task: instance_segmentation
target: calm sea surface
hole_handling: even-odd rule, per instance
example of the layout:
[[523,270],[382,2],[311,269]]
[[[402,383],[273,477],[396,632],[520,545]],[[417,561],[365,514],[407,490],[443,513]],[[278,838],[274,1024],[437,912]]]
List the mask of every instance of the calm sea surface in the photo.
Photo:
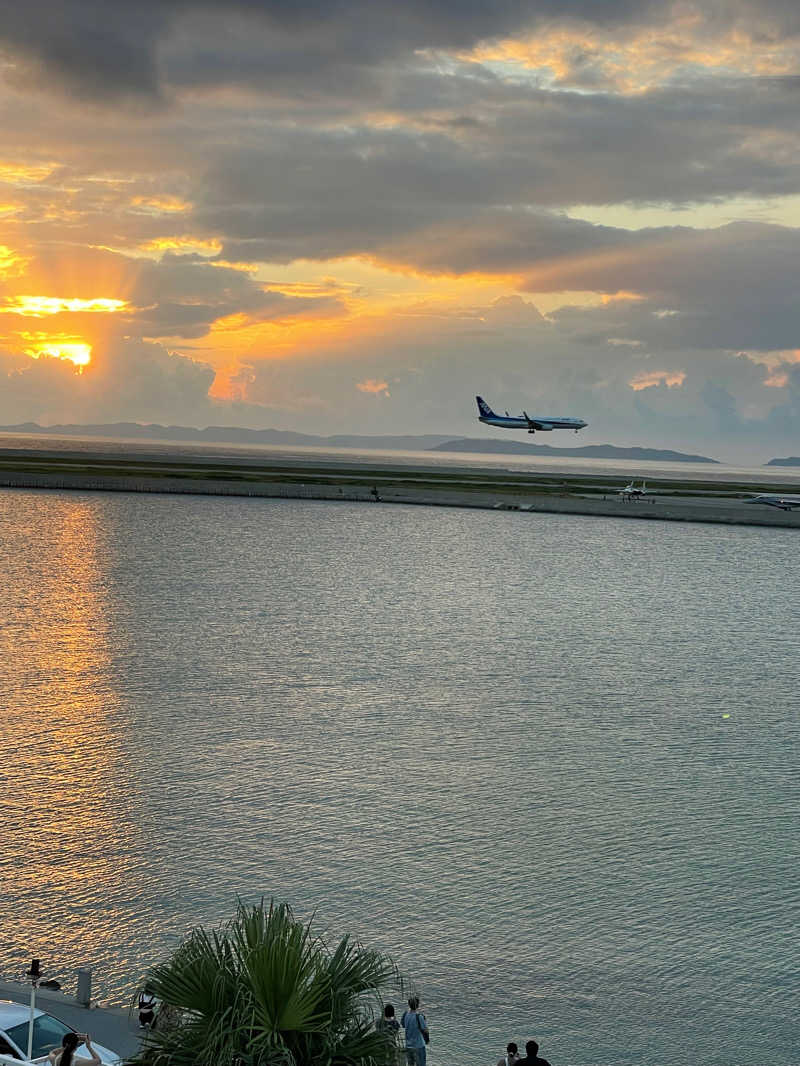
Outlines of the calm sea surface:
[[0,800],[0,974],[17,975],[32,955],[69,982],[75,965],[92,962],[99,995],[126,1000],[148,964],[170,951],[190,927],[230,917],[237,899],[276,895],[335,936],[348,932],[392,954],[421,993],[432,1029],[431,1066],[491,1066],[509,1039],[537,1037],[553,1066],[667,1066],[678,1059],[709,1065],[797,1066],[800,833],[797,536],[795,531],[425,508],[228,498],[0,490],[0,748],[4,775]]

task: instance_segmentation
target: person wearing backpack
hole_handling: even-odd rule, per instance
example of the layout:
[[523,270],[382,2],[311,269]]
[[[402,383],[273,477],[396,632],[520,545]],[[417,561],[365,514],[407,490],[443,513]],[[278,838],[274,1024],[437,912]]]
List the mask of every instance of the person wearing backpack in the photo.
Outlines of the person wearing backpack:
[[401,1023],[405,1031],[405,1047],[408,1066],[426,1066],[426,1047],[430,1039],[427,1022],[424,1015],[419,1009],[419,996],[411,995],[408,1000],[409,1009],[402,1016]]

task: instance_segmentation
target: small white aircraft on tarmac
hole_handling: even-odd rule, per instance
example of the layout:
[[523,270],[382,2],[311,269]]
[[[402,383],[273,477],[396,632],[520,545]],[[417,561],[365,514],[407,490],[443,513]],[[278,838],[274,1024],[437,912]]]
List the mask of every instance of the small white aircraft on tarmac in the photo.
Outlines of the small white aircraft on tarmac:
[[637,486],[634,479],[628,485],[617,491],[626,500],[633,500],[638,499],[647,494],[646,483],[643,479],[640,486]]
[[795,508],[800,508],[800,496],[796,495],[761,494],[743,502],[751,504],[762,504],[778,508],[789,511]]
[[479,413],[479,421],[486,424],[500,428],[517,429],[526,429],[531,434],[537,431],[550,431],[554,429],[571,429],[577,432],[588,424],[584,420],[578,418],[563,416],[530,416],[524,410],[520,416],[510,416],[506,411],[505,416],[497,415],[481,396],[476,396]]

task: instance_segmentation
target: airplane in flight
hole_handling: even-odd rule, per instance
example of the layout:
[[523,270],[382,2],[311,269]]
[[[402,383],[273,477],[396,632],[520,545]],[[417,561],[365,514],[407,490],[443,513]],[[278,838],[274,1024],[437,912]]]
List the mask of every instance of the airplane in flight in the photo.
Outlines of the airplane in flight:
[[526,429],[530,434],[539,431],[550,431],[554,429],[571,429],[577,432],[588,424],[584,421],[577,418],[557,416],[530,416],[524,410],[520,416],[510,416],[507,411],[503,417],[494,412],[482,397],[477,395],[476,399],[479,411],[479,419],[482,423],[500,428],[515,429]]
[[763,504],[789,511],[795,508],[800,508],[800,496],[795,495],[760,494],[743,502],[750,504]]
[[617,491],[624,499],[638,499],[647,494],[646,483],[643,479],[640,486],[637,486],[634,479],[628,485]]

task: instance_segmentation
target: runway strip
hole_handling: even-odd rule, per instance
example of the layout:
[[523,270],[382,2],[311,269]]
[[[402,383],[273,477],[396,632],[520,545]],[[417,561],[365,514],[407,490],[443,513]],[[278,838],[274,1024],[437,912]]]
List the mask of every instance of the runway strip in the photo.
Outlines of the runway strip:
[[206,494],[465,507],[539,513],[561,513],[646,520],[659,520],[800,528],[800,512],[787,512],[744,500],[762,491],[777,493],[784,489],[773,484],[703,482],[659,479],[648,480],[648,494],[641,500],[627,500],[618,494],[623,481],[614,475],[584,476],[492,470],[410,466],[323,464],[313,462],[245,464],[180,460],[173,457],[122,460],[119,456],[32,452],[0,454],[0,487],[11,488]]

